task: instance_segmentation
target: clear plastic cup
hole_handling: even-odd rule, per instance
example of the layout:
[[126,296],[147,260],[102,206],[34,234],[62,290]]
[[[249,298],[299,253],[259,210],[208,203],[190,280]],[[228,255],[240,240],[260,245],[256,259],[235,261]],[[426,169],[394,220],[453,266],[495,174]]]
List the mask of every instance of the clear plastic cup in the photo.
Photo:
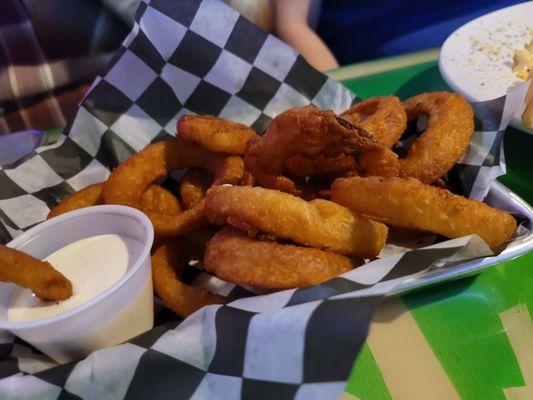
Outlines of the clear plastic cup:
[[152,224],[143,213],[130,207],[114,205],[103,205],[81,209],[55,217],[38,225],[11,241],[8,246],[25,252],[39,259],[43,259],[55,251],[73,242],[96,235],[109,234],[127,235],[143,243],[143,248],[138,258],[119,281],[90,300],[72,309],[50,317],[30,321],[12,322],[7,320],[7,311],[14,293],[18,289],[14,284],[0,283],[0,329],[7,330],[34,346],[58,362],[62,363],[82,358],[96,350],[124,342],[152,328],[153,324],[153,295],[150,256],[150,251],[154,236]]
[[6,134],[0,136],[0,166],[13,163],[32,151],[37,147],[41,146],[45,141],[45,136],[42,131],[32,130]]

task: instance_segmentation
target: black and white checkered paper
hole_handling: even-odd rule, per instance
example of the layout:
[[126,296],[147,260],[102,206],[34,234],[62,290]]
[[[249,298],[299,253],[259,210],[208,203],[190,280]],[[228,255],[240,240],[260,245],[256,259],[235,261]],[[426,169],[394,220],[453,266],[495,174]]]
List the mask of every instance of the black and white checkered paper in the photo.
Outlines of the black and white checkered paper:
[[[0,398],[82,399],[250,399],[315,399],[336,398],[341,392],[366,335],[373,311],[377,303],[398,284],[429,269],[446,267],[468,259],[491,256],[491,250],[477,237],[465,237],[379,259],[325,283],[312,287],[240,299],[227,305],[214,305],[203,308],[176,326],[176,321],[161,325],[128,343],[98,351],[81,361],[58,366],[34,349],[4,333],[0,342]],[[174,137],[177,120],[186,113],[212,114],[251,125],[260,132],[271,119],[285,109],[312,104],[341,113],[355,101],[355,96],[340,84],[315,70],[290,47],[259,29],[223,3],[215,0],[146,0],[141,3],[134,28],[103,75],[96,79],[58,144],[41,148],[14,164],[0,169],[0,241],[4,242],[44,220],[50,209],[70,193],[107,178],[111,169],[152,142]],[[504,172],[502,144],[503,132],[513,112],[512,100],[504,97],[493,101],[475,104],[476,130],[470,147],[458,166],[449,174],[449,180],[471,197],[483,198],[493,180]]]

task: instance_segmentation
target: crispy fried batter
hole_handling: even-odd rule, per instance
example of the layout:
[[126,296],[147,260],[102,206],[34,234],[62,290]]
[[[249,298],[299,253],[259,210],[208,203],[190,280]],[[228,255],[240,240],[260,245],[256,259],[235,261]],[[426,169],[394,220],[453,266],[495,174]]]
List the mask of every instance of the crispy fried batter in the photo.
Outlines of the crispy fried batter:
[[168,308],[181,317],[185,317],[206,305],[223,303],[227,300],[221,296],[201,288],[196,288],[181,282],[180,278],[181,272],[185,264],[185,259],[183,251],[175,241],[171,244],[167,244],[160,247],[154,252],[151,259],[154,290],[158,296]]
[[79,191],[73,193],[64,199],[50,211],[47,217],[49,219],[67,212],[95,205],[103,204],[102,191],[103,191],[104,183],[100,183],[91,185]]
[[206,224],[203,211],[204,205],[202,201],[192,208],[178,214],[162,213],[143,208],[141,202],[141,193],[150,185],[159,178],[165,176],[172,170],[190,167],[200,167],[210,171],[215,176],[215,184],[232,183],[239,183],[242,177],[243,171],[242,159],[237,156],[225,156],[213,153],[179,139],[174,140],[158,142],[147,147],[123,163],[112,172],[104,189],[103,194],[106,203],[127,205],[143,210],[151,220],[156,234],[169,236],[183,234]]
[[31,289],[39,298],[46,301],[51,300],[56,301],[68,299],[73,294],[71,282],[61,273],[52,267],[50,263],[39,260],[27,254],[0,244],[0,281],[5,282],[10,282],[22,287]]
[[311,158],[305,158],[299,155],[293,156],[287,159],[285,163],[285,169],[289,175],[302,178],[312,176],[327,176],[340,177],[353,171],[357,171],[358,165],[354,157],[346,154],[342,154],[332,159],[321,155]]
[[149,218],[153,225],[156,236],[163,237],[169,237],[181,235],[192,231],[206,225],[208,221],[205,214],[205,199],[202,199],[197,205],[178,214],[167,214],[145,209],[141,209]]
[[177,126],[178,132],[180,137],[190,142],[213,152],[237,155],[242,155],[245,151],[246,144],[250,138],[256,136],[255,131],[248,126],[242,124],[208,115],[185,115],[179,121]]
[[182,212],[182,207],[176,196],[166,189],[158,185],[151,185],[142,193],[141,202],[143,208],[164,213],[176,214]]
[[406,100],[402,103],[409,121],[421,115],[429,116],[426,130],[414,141],[409,149],[406,157],[400,160],[402,176],[418,178],[423,183],[431,183],[437,180],[447,173],[463,155],[469,144],[474,130],[474,117],[472,108],[464,98],[458,94],[445,92],[435,92],[417,95]]
[[407,122],[406,114],[399,100],[396,96],[383,96],[368,99],[357,103],[340,115],[344,119],[355,125],[360,127],[373,134],[377,140],[388,148],[390,148],[399,140],[406,128]]
[[302,244],[356,257],[365,258],[375,257],[384,245],[387,235],[387,229],[385,225],[375,222],[351,212],[344,207],[329,201],[319,199],[308,202],[302,199],[283,192],[256,187],[219,186],[209,189],[206,198],[206,211],[211,222],[218,224],[227,223],[253,234],[257,232],[270,233]]
[[477,234],[485,240],[490,247],[495,247],[509,239],[516,230],[516,221],[512,216],[478,201],[455,195],[447,190],[422,184],[418,180],[411,178],[388,178],[372,177],[366,178],[355,177],[343,179],[337,179],[332,186],[332,200],[364,215],[391,225],[418,230],[437,233],[450,238],[455,238],[471,234]]
[[367,175],[383,175],[390,176],[394,169],[399,173],[399,166],[397,157],[393,152],[382,145],[369,133],[336,116],[332,111],[321,110],[311,106],[288,110],[278,115],[269,125],[264,135],[250,139],[244,160],[246,170],[252,173],[262,186],[298,195],[301,191],[290,178],[283,175],[287,170],[287,161],[292,157],[297,156],[310,160],[311,167],[305,167],[310,171],[314,170],[313,160],[318,157],[334,160],[343,155],[354,156],[356,160],[364,154],[365,161],[362,172]]
[[398,176],[400,171],[398,161],[398,156],[393,152],[386,148],[382,148],[375,151],[361,153],[359,157],[359,174],[362,176],[372,176],[393,177]]
[[[97,183],[89,186],[68,196],[49,212],[47,219],[78,209],[103,204],[105,203],[102,194],[105,183]],[[142,193],[141,202],[143,208],[166,213],[181,213],[181,205],[178,199],[172,193],[158,185],[151,185],[147,190]]]
[[225,227],[214,236],[208,243],[204,263],[206,270],[214,274],[221,279],[232,282],[238,285],[248,285],[271,289],[286,289],[311,286],[335,277],[351,269],[355,266],[349,258],[330,252],[317,249],[293,245],[282,244],[250,238],[243,232],[231,227]]
[[180,185],[180,195],[183,203],[187,208],[191,208],[198,204],[205,196],[208,189],[211,185],[212,181],[207,171],[197,168],[189,168],[181,180]]
[[256,180],[254,176],[249,172],[248,171],[244,171],[241,181],[240,185],[243,186],[255,186],[256,184]]

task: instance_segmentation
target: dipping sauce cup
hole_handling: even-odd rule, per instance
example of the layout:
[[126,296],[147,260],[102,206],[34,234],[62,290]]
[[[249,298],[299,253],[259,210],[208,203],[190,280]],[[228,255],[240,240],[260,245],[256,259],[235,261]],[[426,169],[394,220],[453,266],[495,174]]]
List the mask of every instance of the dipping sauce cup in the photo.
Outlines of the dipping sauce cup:
[[113,234],[127,236],[141,243],[142,248],[135,259],[130,260],[130,266],[122,277],[111,286],[82,304],[64,312],[45,318],[17,322],[8,320],[8,309],[19,288],[11,283],[0,283],[0,329],[5,329],[29,343],[58,362],[62,363],[82,358],[96,350],[124,342],[152,328],[153,324],[153,295],[150,256],[150,251],[154,236],[152,224],[143,213],[130,207],[114,205],[104,205],[80,209],[48,220],[32,228],[11,241],[8,246],[25,252],[42,260],[57,250],[77,241],[97,235]]

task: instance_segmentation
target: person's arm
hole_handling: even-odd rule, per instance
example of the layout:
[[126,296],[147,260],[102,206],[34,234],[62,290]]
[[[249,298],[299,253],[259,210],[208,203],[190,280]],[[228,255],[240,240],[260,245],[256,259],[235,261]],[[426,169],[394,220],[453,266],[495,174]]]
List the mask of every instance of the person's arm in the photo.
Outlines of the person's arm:
[[274,28],[277,35],[283,40],[300,52],[300,53],[313,67],[321,71],[332,69],[338,67],[338,62],[328,48],[319,37],[311,28],[308,23],[309,12],[311,0],[273,0],[273,4],[275,8],[275,13]]

